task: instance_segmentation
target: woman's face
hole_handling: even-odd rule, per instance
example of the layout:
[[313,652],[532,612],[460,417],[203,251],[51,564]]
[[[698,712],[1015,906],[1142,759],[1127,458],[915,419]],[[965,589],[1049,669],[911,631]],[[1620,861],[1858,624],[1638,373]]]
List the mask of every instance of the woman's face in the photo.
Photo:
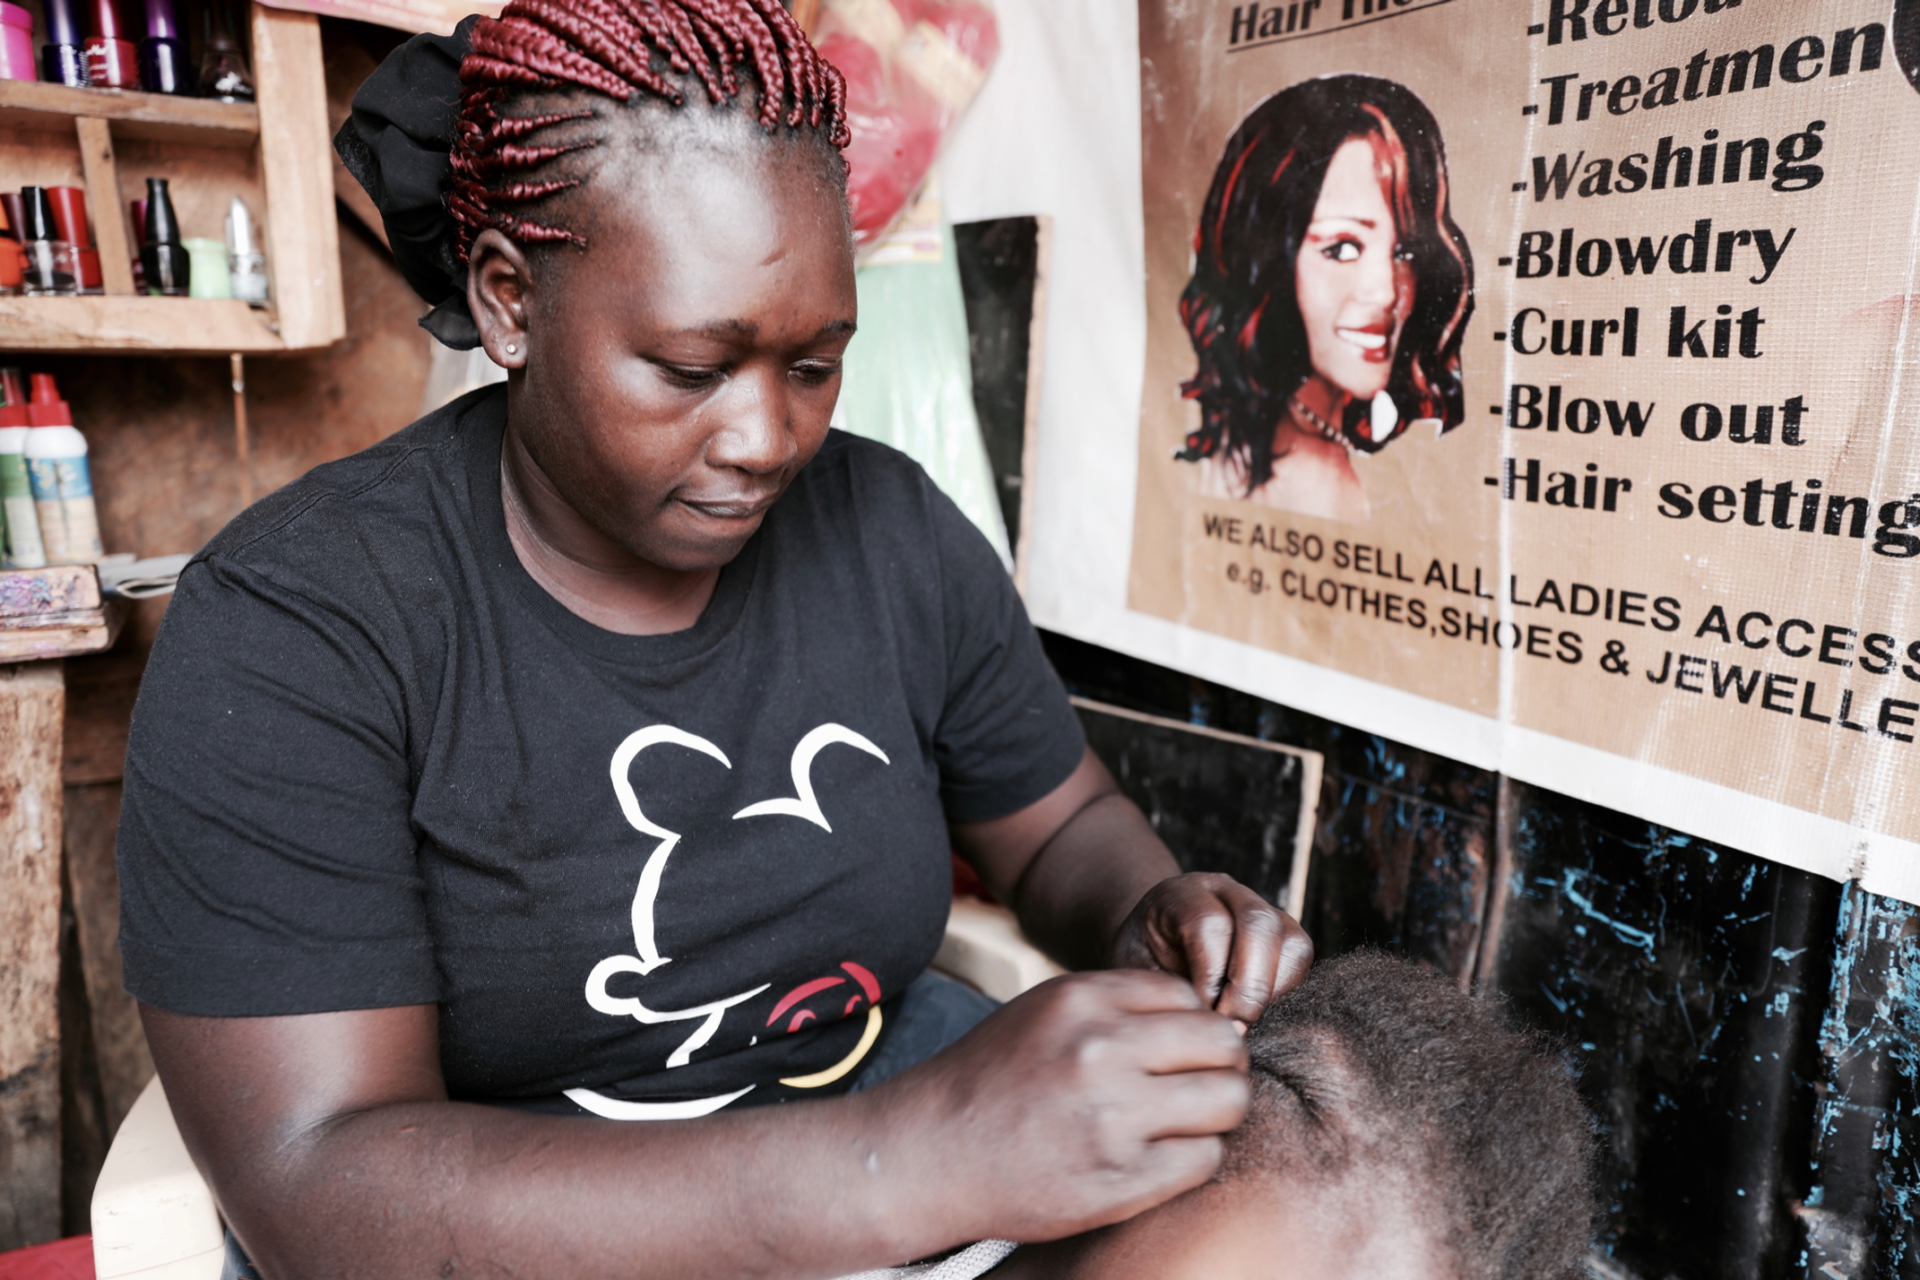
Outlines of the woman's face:
[[1279,1173],[1208,1183],[1116,1225],[1064,1241],[1018,1250],[1004,1267],[1009,1280],[1310,1280],[1461,1280],[1454,1259],[1416,1212],[1424,1192],[1393,1169],[1374,1169],[1361,1179],[1328,1188]]
[[747,112],[738,120],[714,118],[670,122],[690,132],[649,148],[619,146],[568,207],[567,224],[589,240],[586,253],[559,248],[542,260],[528,306],[524,372],[509,407],[514,431],[566,502],[604,536],[653,565],[680,571],[712,569],[731,561],[824,440],[857,310],[845,200],[806,145],[771,143]]
[[1297,300],[1307,336],[1311,363],[1317,375],[1357,400],[1368,400],[1386,387],[1403,327],[1413,305],[1413,268],[1399,253],[1397,228],[1369,140],[1356,136],[1339,147],[1329,167],[1296,262]]

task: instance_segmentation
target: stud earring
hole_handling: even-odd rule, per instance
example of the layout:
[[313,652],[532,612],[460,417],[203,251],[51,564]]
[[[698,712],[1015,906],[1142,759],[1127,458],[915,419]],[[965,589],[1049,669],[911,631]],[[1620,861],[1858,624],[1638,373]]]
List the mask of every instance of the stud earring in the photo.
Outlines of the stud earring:
[[518,351],[517,345],[509,343],[505,347],[505,354],[510,356],[517,355]]

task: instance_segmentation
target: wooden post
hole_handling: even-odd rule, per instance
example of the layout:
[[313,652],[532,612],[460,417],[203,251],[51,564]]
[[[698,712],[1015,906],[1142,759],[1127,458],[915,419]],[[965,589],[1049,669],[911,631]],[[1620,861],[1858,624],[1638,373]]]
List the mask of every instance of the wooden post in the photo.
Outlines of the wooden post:
[[124,990],[118,937],[119,899],[115,849],[122,790],[120,781],[67,786],[65,794],[65,843],[69,886],[77,929],[82,975],[87,996],[100,1085],[105,1105],[104,1136],[110,1139],[154,1073],[134,998]]
[[337,222],[318,19],[311,14],[286,11],[253,4],[252,36],[260,125],[260,153],[266,191],[265,233],[268,264],[280,337],[289,349],[327,346],[345,335],[344,301],[340,276]]
[[63,795],[61,773],[65,682],[61,662],[0,666],[0,1251],[48,1241],[61,1235],[59,943]]
[[253,504],[253,485],[250,467],[250,453],[246,398],[245,370],[243,355],[234,352],[230,357],[231,388],[234,398],[236,464],[239,472],[240,504],[243,510]]
[[125,214],[120,197],[116,164],[109,124],[104,118],[76,117],[75,121],[93,224],[95,247],[100,259],[104,292],[111,296],[130,296],[134,294],[132,255],[127,238]]

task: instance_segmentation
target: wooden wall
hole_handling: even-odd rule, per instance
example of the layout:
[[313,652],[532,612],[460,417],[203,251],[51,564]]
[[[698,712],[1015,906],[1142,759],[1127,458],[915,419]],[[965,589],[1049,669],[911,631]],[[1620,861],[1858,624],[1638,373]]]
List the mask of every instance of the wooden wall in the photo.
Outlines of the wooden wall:
[[[0,851],[41,849],[0,858],[0,1058],[0,1251],[86,1231],[92,1185],[112,1133],[153,1071],[132,1002],[121,987],[117,931],[118,889],[113,854],[128,725],[140,674],[166,604],[142,603],[114,651],[66,662],[64,698],[51,664],[0,669]],[[235,454],[234,401],[226,359],[44,357],[6,353],[0,362],[55,374],[89,443],[106,549],[154,555],[196,550],[241,509],[242,480]],[[249,359],[246,368],[253,493],[262,496],[319,464],[368,446],[414,419],[426,383],[430,340],[414,323],[424,307],[404,283],[379,241],[354,216],[341,213],[340,238],[348,332],[336,347],[307,356]],[[393,37],[355,24],[329,22],[322,27],[330,65],[369,70]],[[16,759],[8,744],[27,740],[13,721],[63,715],[64,749],[58,762]],[[26,794],[20,779],[52,778],[56,769],[64,804]],[[328,85],[333,94],[350,94],[350,83]]]

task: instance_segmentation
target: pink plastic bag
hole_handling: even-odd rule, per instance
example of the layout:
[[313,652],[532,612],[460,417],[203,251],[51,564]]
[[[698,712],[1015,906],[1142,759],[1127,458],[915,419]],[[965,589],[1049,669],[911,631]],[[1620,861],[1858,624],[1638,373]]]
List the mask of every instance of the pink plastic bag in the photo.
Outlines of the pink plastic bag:
[[900,214],[932,165],[942,137],[977,93],[999,49],[997,28],[991,8],[980,0],[825,0],[813,38],[822,55],[842,71],[848,82],[848,116],[853,139],[846,153],[850,167],[849,188],[857,246],[864,247],[884,233]]

